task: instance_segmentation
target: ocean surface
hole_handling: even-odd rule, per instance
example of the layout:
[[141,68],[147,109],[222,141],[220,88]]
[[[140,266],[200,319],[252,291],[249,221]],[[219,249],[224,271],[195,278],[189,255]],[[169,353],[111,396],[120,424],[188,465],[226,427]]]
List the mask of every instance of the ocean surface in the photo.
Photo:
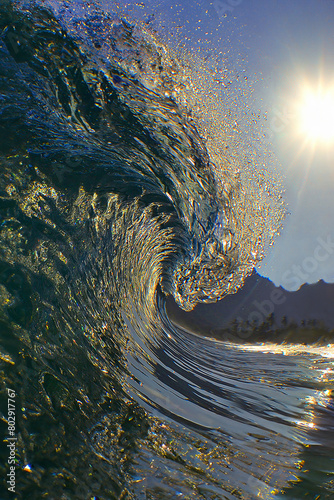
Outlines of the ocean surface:
[[146,23],[104,12],[89,5],[78,13],[68,8],[47,8],[42,3],[1,1],[0,10],[0,304],[1,438],[7,443],[7,389],[16,392],[16,493],[7,490],[8,448],[1,449],[0,499],[218,499],[334,499],[334,467],[333,344],[274,343],[269,324],[265,341],[257,342],[250,336],[234,335],[222,340],[194,334],[171,320],[166,311],[167,296],[183,311],[191,311],[197,303],[215,302],[237,292],[273,243],[284,222],[286,208],[280,181],[274,172],[256,163],[256,155],[250,156],[233,117],[216,94],[213,63],[183,48],[173,49]]

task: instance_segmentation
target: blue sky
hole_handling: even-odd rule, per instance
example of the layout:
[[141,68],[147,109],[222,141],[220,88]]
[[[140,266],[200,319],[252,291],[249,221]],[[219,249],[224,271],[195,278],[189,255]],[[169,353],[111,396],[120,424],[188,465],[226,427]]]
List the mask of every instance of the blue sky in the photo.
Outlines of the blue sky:
[[[296,289],[303,282],[314,282],[322,278],[328,281],[334,281],[334,254],[333,250],[334,234],[334,150],[333,143],[324,145],[316,144],[313,149],[305,144],[303,138],[296,136],[295,131],[298,121],[294,116],[294,106],[306,81],[313,89],[321,79],[325,88],[333,88],[334,82],[334,2],[329,0],[284,0],[244,1],[234,9],[235,18],[231,23],[238,25],[239,43],[247,53],[249,73],[260,73],[262,77],[253,83],[258,98],[262,97],[259,107],[268,112],[269,135],[273,149],[281,165],[290,215],[286,220],[282,234],[260,268],[260,272],[289,289]],[[325,249],[320,252],[319,245]]]

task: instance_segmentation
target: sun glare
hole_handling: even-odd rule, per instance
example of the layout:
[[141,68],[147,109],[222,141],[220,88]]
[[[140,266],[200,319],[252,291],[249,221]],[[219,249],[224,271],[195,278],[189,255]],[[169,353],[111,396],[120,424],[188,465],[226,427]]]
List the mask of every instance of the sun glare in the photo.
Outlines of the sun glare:
[[314,143],[325,143],[329,144],[334,142],[334,90],[327,91],[307,89],[304,93],[300,106],[300,131],[305,138]]

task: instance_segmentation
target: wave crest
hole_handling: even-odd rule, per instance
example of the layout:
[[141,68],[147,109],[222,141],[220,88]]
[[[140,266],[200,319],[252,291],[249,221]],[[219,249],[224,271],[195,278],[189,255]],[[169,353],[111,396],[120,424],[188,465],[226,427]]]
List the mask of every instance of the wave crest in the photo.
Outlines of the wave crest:
[[[141,196],[146,196],[146,203],[161,212],[161,206],[167,207],[166,218],[173,211],[174,217],[169,230],[177,244],[170,245],[163,228],[159,237],[139,218],[136,224],[138,235],[131,254],[134,259],[141,259],[143,251],[164,256],[151,259],[151,275],[161,275],[154,283],[161,282],[164,293],[172,293],[181,307],[190,311],[198,301],[214,301],[236,291],[262,257],[266,247],[280,227],[284,213],[278,192],[269,195],[269,175],[247,166],[230,132],[229,117],[218,98],[218,104],[212,105],[215,90],[209,79],[210,71],[201,65],[198,72],[198,61],[186,53],[178,58],[148,30],[108,16],[87,18],[81,25],[72,19],[63,27],[46,11],[36,7],[28,15],[18,14],[6,29],[7,49],[18,65],[25,65],[24,77],[31,80],[29,109],[20,119],[35,130],[35,143],[30,144],[30,156],[43,172],[63,187],[69,180],[88,192],[117,194],[136,204]],[[64,160],[65,150],[71,149],[76,162]],[[122,279],[128,283],[132,276],[125,274]],[[166,250],[160,253],[159,249],[165,240]],[[22,77],[19,90],[24,94]],[[33,117],[32,106],[37,111]]]

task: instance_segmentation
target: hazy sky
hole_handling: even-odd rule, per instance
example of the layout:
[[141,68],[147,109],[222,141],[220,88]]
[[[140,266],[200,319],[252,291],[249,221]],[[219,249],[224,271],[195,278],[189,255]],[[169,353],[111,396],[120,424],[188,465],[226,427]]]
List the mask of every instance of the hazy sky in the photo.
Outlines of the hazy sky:
[[332,109],[332,131],[334,125],[334,2],[330,0],[268,0],[264,1],[244,0],[230,13],[235,16],[229,25],[239,25],[237,41],[248,53],[249,72],[260,72],[262,76],[254,86],[258,95],[263,97],[261,108],[268,111],[269,134],[275,154],[281,163],[290,215],[287,219],[281,236],[260,268],[260,272],[289,289],[296,289],[303,282],[314,282],[321,278],[334,282],[334,135],[324,143],[320,137],[313,141],[298,132],[301,124],[300,111],[308,105],[301,96],[308,86],[314,94],[321,84],[323,94],[330,92],[333,98],[328,104]]
[[[284,183],[290,216],[286,219],[282,233],[259,268],[261,273],[289,289],[296,289],[304,282],[315,282],[319,279],[334,282],[334,135],[324,143],[320,134],[314,136],[301,125],[311,117],[301,118],[303,109],[308,110],[312,95],[333,95],[333,100],[328,99],[324,107],[331,108],[334,118],[334,0],[231,0],[199,1],[179,0],[112,2],[108,0],[95,1],[105,9],[120,12],[128,11],[134,16],[155,24],[172,40],[185,42],[194,52],[200,46],[209,53],[228,52],[227,61],[248,77],[248,82],[253,92],[248,104],[248,114],[255,113],[262,116],[262,129],[268,137],[284,178]],[[246,97],[239,100],[242,112]],[[321,104],[319,99],[312,106],[318,108]],[[303,94],[309,88],[308,101]],[[330,123],[325,129],[330,129]]]

